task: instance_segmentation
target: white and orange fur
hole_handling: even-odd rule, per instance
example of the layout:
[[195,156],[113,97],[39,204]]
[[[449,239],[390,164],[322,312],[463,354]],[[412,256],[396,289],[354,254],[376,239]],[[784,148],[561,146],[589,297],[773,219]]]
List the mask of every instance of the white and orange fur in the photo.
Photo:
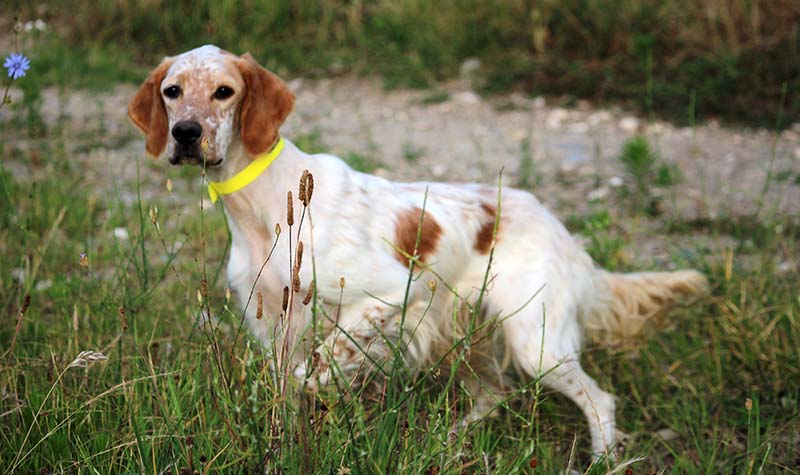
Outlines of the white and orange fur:
[[[365,350],[372,359],[391,356],[386,340],[401,334],[400,307],[406,305],[402,333],[408,337],[405,364],[419,368],[432,360],[437,349],[452,344],[454,303],[475,298],[482,288],[491,253],[490,282],[482,298],[484,314],[498,316],[501,351],[507,353],[523,378],[540,378],[543,385],[566,396],[579,406],[588,421],[593,455],[609,454],[616,444],[614,396],[603,390],[580,366],[580,352],[587,337],[602,342],[631,341],[645,326],[649,319],[707,292],[707,280],[695,270],[622,274],[600,270],[567,230],[531,193],[510,188],[476,184],[398,183],[354,170],[339,158],[327,154],[306,154],[289,141],[274,163],[243,190],[221,197],[233,239],[227,270],[230,285],[237,295],[252,334],[267,346],[277,338],[290,338],[288,328],[294,328],[296,341],[311,321],[311,307],[296,304],[280,326],[284,286],[293,287],[289,232],[274,234],[275,224],[287,222],[287,190],[294,190],[305,169],[312,173],[316,184],[308,213],[314,218],[300,229],[299,238],[314,254],[316,297],[322,305],[337,306],[338,323],[317,349],[322,360],[311,377],[306,373],[305,361],[313,349],[297,345],[294,361],[295,372],[312,386],[329,382],[335,369],[345,378],[363,365]],[[172,163],[205,161],[209,177],[216,182],[230,178],[277,142],[279,128],[291,109],[295,98],[279,78],[257,64],[249,54],[238,56],[208,45],[165,59],[149,76],[129,105],[129,117],[146,135],[147,152],[157,157],[166,151]],[[201,125],[202,158],[175,140],[175,124],[189,120]],[[246,305],[253,288],[263,295],[265,318],[256,319],[256,305]],[[312,281],[312,265],[303,265],[299,273],[303,295]],[[166,97],[164,91],[174,85],[180,89],[179,97]],[[416,274],[406,295],[411,257]],[[230,97],[215,93],[222,85],[232,90]],[[259,272],[274,244],[274,252],[259,278]],[[295,198],[294,209],[298,215],[303,205]],[[478,403],[482,411],[492,406]]]

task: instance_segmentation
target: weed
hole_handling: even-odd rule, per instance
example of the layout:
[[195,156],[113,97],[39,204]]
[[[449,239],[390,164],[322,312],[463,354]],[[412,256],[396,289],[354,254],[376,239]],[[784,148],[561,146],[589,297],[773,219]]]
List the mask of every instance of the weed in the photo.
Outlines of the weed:
[[531,149],[530,140],[526,138],[520,142],[520,152],[518,176],[517,179],[516,186],[522,189],[530,190],[541,183],[541,176],[536,173],[532,150]]
[[419,158],[425,154],[425,148],[417,146],[412,143],[407,141],[403,145],[403,157],[406,162],[413,164],[417,162]]
[[599,266],[612,271],[619,268],[623,263],[622,259],[625,240],[618,235],[612,222],[611,214],[605,209],[600,209],[586,216],[571,216],[567,218],[566,225],[570,230],[581,234],[589,239],[586,250]]
[[638,211],[643,211],[653,215],[659,214],[661,197],[654,192],[654,186],[667,187],[675,185],[680,179],[680,172],[676,165],[664,164],[652,148],[646,138],[642,136],[637,136],[626,141],[618,158],[622,164],[627,176],[627,186],[622,189],[634,209]]
[[381,166],[380,161],[373,156],[364,154],[357,152],[349,152],[343,156],[344,161],[354,169],[361,172],[368,173],[372,172]]

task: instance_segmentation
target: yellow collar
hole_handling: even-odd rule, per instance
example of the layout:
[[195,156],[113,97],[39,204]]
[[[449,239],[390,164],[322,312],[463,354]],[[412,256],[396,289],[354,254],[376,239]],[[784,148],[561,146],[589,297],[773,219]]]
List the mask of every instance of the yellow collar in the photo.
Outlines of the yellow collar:
[[228,195],[240,190],[247,186],[266,170],[282,151],[284,147],[284,139],[281,136],[273,148],[269,151],[256,157],[253,161],[242,170],[229,179],[221,182],[209,182],[208,187],[208,192],[212,203],[216,203],[220,195]]

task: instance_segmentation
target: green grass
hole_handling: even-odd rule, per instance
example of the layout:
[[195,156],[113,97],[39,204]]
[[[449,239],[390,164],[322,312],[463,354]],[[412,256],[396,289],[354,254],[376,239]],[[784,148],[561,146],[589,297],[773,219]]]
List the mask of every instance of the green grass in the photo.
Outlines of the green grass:
[[[800,12],[790,0],[762,2],[747,0],[669,0],[655,3],[625,0],[534,2],[511,0],[384,0],[356,3],[340,0],[218,1],[112,1],[66,0],[41,9],[28,1],[12,0],[7,10],[27,21],[42,17],[51,27],[37,42],[22,34],[22,44],[32,56],[34,74],[47,84],[76,87],[104,88],[118,80],[137,82],[164,56],[174,54],[210,42],[235,52],[249,51],[279,75],[317,76],[352,72],[382,74],[387,86],[428,87],[457,75],[464,59],[480,58],[479,82],[487,92],[521,89],[527,92],[624,103],[628,107],[684,122],[686,105],[694,101],[698,119],[714,117],[772,127],[778,110],[783,108],[784,125],[800,119]],[[435,93],[428,100],[442,100]]]
[[[469,390],[453,379],[450,366],[416,376],[395,368],[383,390],[347,396],[334,388],[315,396],[298,396],[272,368],[270,354],[237,330],[241,311],[226,299],[222,266],[228,239],[221,209],[196,212],[196,172],[158,168],[191,195],[170,194],[163,188],[151,202],[135,196],[144,182],[118,182],[112,194],[90,182],[64,149],[37,138],[34,150],[15,152],[13,160],[33,173],[20,179],[5,168],[0,170],[0,299],[7,323],[0,329],[0,467],[20,473],[164,473],[189,468],[205,473],[251,473],[255,471],[310,473],[558,473],[574,458],[573,467],[582,471],[589,465],[587,430],[582,416],[566,398],[532,388],[512,398],[497,417],[453,432],[470,405]],[[671,258],[678,266],[696,266],[706,272],[715,287],[712,298],[674,314],[670,327],[631,352],[589,348],[583,366],[618,398],[617,421],[627,434],[626,457],[645,457],[631,467],[638,474],[671,467],[674,473],[797,473],[796,457],[800,447],[800,320],[797,274],[777,274],[775,262],[800,260],[800,228],[779,218],[659,223],[655,218],[641,217],[676,240],[684,236],[731,237],[739,244],[729,254],[698,247],[674,247]],[[589,236],[591,252],[600,263],[622,270],[631,266],[619,256],[629,242],[624,228],[605,209],[567,220],[572,228]],[[109,359],[86,368],[66,368],[82,349],[102,351]],[[322,144],[319,132],[299,137],[307,145]],[[462,364],[463,348],[457,345],[453,368]],[[127,229],[128,240],[113,238],[115,228]],[[656,434],[665,428],[674,431],[666,442]],[[588,473],[604,473],[602,464]],[[31,301],[20,317],[27,295]]]

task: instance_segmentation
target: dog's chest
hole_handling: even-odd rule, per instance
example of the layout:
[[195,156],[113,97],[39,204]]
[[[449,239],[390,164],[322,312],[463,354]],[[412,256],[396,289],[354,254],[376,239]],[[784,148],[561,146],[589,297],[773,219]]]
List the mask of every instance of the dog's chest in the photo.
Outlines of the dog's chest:
[[273,246],[273,242],[266,228],[252,228],[245,230],[231,223],[232,241],[227,270],[227,276],[229,284],[237,296],[242,309],[246,309],[247,316],[254,315],[257,307],[257,295],[261,293],[264,310],[280,308],[282,290],[286,280],[281,274],[276,272],[276,263],[281,261],[282,253],[277,249],[270,255]]

